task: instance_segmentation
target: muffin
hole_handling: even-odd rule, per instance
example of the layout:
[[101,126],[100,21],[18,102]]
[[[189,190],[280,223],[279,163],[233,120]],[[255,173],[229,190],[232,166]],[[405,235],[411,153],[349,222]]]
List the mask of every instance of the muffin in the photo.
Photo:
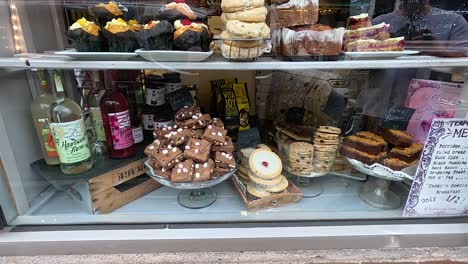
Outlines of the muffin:
[[88,7],[88,8],[90,15],[94,17],[99,23],[101,27],[104,27],[108,21],[118,18],[123,18],[124,16],[123,8],[121,9],[116,2],[112,1],[108,2],[110,3],[102,3],[92,6]]
[[81,18],[71,25],[68,31],[65,32],[65,34],[73,43],[76,50],[80,52],[99,52],[104,50],[103,45],[103,41],[100,30],[101,31],[100,27],[93,22],[89,21],[88,22],[85,18]]
[[144,25],[142,29],[136,33],[136,38],[138,42],[141,47],[147,50],[170,50],[172,45],[173,33],[174,29],[171,23],[167,21],[157,21],[153,20],[148,23]]
[[212,35],[208,28],[205,24],[201,23],[193,22],[187,19],[175,21],[174,26],[175,30],[174,35],[174,47],[179,50],[190,51],[201,51],[205,52],[209,51],[209,47],[212,39]]
[[132,52],[139,48],[136,38],[136,33],[138,26],[130,24],[123,19],[119,18],[108,22],[103,30],[103,37],[107,40],[110,53],[111,52]]

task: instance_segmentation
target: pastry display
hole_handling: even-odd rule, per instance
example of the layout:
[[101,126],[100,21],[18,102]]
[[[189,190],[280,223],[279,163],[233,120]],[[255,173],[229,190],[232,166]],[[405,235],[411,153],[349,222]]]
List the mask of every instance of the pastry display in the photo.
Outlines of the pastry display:
[[376,40],[372,39],[364,40],[359,40],[346,44],[346,50],[352,52],[362,52],[385,51],[400,51],[404,50],[405,41],[404,43],[404,37],[397,38],[391,38],[384,40]]
[[312,171],[319,174],[324,173],[331,172],[332,168],[335,163],[335,160],[340,143],[339,138],[340,133],[341,135],[341,129],[335,127],[327,126],[320,126],[315,133],[313,142],[314,150],[314,156],[312,164]]
[[390,24],[383,23],[373,26],[367,14],[362,14],[358,16],[350,17],[348,29],[345,33],[344,38],[344,50],[350,52],[365,52],[388,51],[400,51],[404,50],[404,37],[390,38],[389,27],[390,29]]
[[270,29],[266,23],[267,10],[263,0],[248,0],[244,1],[228,0],[222,0],[221,7],[223,11],[221,18],[225,25],[225,29],[220,35],[221,42],[220,47],[223,57],[235,60],[251,60],[255,59],[263,54],[264,39],[269,38],[270,34]]
[[251,153],[249,157],[249,165],[250,169],[248,172],[248,176],[250,180],[247,186],[247,192],[252,196],[256,198],[264,198],[284,191],[288,188],[289,182],[281,173],[282,169],[282,163],[280,159],[276,154],[265,148],[258,148]]
[[272,40],[273,44],[273,48],[277,55],[292,57],[317,56],[336,56],[340,54],[342,50],[342,43],[345,30],[344,28],[340,28],[332,29],[331,27],[320,25],[315,25],[310,27],[302,27],[293,29],[285,28],[274,31]]
[[380,135],[366,131],[362,131],[343,139],[340,149],[340,154],[346,157],[360,161],[365,164],[370,165],[378,163],[398,171],[413,165],[418,162],[424,146],[418,143],[413,143],[413,136],[405,131],[390,129],[379,128],[378,133]]
[[285,3],[277,5],[272,5],[270,8],[270,26],[274,29],[280,29],[289,27],[311,25],[317,23],[319,15],[319,0],[291,0]]
[[145,153],[148,157],[151,165],[157,174],[174,182],[197,182],[209,180],[223,175],[231,171],[236,168],[236,162],[232,153],[234,150],[232,139],[226,136],[227,132],[218,120],[209,119],[200,123],[200,116],[210,116],[201,113],[199,107],[187,106],[178,110],[175,114],[176,121],[182,122],[188,122],[192,124],[198,124],[195,129],[191,127],[167,126],[155,129],[153,135],[155,139],[152,143],[145,148]]
[[143,48],[147,50],[170,50],[172,46],[173,38],[173,33],[174,29],[171,23],[164,21],[152,20],[144,25],[142,29],[136,32],[136,38],[139,45]]
[[174,33],[174,45],[175,49],[186,51],[201,51],[205,52],[209,51],[209,47],[212,39],[212,35],[208,28],[205,24],[197,22],[193,22],[187,19],[183,19],[181,20],[176,20],[174,23],[175,32]]
[[349,17],[348,25],[348,29],[352,30],[356,30],[362,28],[371,27],[372,25],[371,19],[370,18],[367,13],[362,13],[362,14],[355,16],[353,16]]
[[123,18],[125,8],[124,8],[120,6],[115,2],[111,1],[107,3],[100,3],[93,6],[89,6],[88,8],[90,15],[96,19],[99,22],[100,26],[104,27],[108,21],[113,20],[111,19]]
[[186,4],[183,0],[177,0],[179,1],[169,3],[164,6],[160,11],[158,15],[158,19],[161,20],[165,20],[171,22],[173,22],[177,20],[187,19],[192,20],[196,20],[197,16],[190,6]]
[[103,37],[107,39],[108,47],[110,52],[132,52],[139,48],[136,38],[135,33],[139,27],[138,27],[133,23],[130,24],[126,21],[120,18],[116,19],[112,19],[111,21],[107,22],[105,27],[103,30]]
[[296,175],[303,176],[308,176],[312,173],[313,169],[314,147],[312,144],[304,142],[295,142],[290,145],[289,153],[288,158],[289,161],[288,166],[288,171]]
[[101,28],[93,22],[85,19],[87,18],[81,18],[74,23],[70,26],[68,31],[65,32],[65,35],[70,39],[71,39],[76,50],[80,52],[99,52],[104,50],[103,44],[103,40],[101,34]]

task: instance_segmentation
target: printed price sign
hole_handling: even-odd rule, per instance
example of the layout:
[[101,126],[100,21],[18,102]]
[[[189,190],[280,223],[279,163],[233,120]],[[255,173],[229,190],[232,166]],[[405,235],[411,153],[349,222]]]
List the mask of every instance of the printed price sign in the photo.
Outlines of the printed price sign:
[[438,216],[449,215],[453,216],[464,215],[468,215],[468,119],[435,119],[432,123],[428,138],[411,189],[404,211],[404,216]]

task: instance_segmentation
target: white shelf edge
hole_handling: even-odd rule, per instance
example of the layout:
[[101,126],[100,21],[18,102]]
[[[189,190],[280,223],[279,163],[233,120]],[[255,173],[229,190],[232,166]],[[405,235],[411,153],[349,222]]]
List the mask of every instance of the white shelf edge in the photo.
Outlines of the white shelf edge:
[[147,69],[202,70],[311,70],[315,69],[319,70],[360,69],[384,69],[407,68],[459,68],[468,67],[468,58],[438,58],[432,57],[396,59],[392,60],[355,60],[333,61],[280,61],[267,57],[263,57],[253,62],[230,62],[221,58],[213,58],[204,62],[167,62],[156,63],[142,60],[128,61],[88,61],[74,60],[63,58],[53,58],[53,55],[46,58],[0,58],[0,68],[50,68],[73,69]]

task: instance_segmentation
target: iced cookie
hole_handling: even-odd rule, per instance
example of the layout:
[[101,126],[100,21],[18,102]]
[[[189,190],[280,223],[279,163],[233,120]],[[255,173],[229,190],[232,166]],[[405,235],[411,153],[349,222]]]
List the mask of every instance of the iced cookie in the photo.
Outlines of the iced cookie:
[[245,22],[264,22],[266,19],[267,14],[267,10],[265,6],[255,8],[234,12],[231,13],[225,12],[222,14],[221,18],[225,23],[229,20],[237,20]]
[[258,149],[253,151],[249,157],[249,166],[253,173],[258,176],[265,179],[271,179],[276,177],[281,174],[282,168],[282,164],[281,160],[278,155],[270,151],[263,149]]
[[225,12],[235,12],[244,10],[251,9],[264,6],[264,0],[222,0],[221,3],[221,7],[224,13]]

